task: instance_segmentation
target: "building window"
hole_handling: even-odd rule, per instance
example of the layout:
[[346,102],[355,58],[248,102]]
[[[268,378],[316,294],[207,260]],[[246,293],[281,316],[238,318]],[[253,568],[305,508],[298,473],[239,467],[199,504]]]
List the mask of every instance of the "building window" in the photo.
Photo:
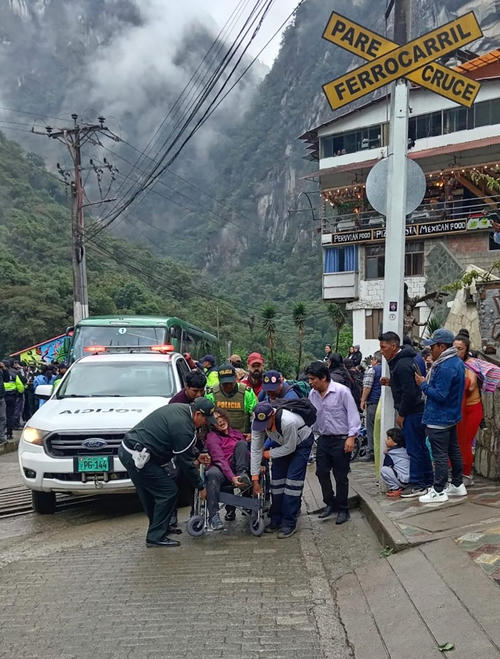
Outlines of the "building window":
[[384,277],[384,270],[385,256],[384,245],[377,245],[375,246],[367,246],[365,249],[365,279],[380,279]]
[[383,315],[383,309],[367,309],[365,312],[365,339],[378,339],[382,329]]
[[382,146],[382,126],[378,124],[373,126],[362,128],[344,133],[328,136],[321,138],[321,147],[322,157],[325,158],[356,152],[361,150],[370,149]]
[[424,273],[424,243],[419,241],[411,241],[406,244],[405,252],[405,276],[422,276]]
[[353,272],[357,272],[358,268],[357,249],[358,249],[356,245],[348,245],[350,246],[336,247],[329,247],[324,249],[324,273]]
[[409,123],[409,137],[416,139],[420,139],[432,136],[442,135],[442,114],[441,110],[436,112],[430,113],[410,118]]
[[[384,278],[385,255],[385,249],[384,245],[378,245],[374,246],[367,246],[365,249],[365,280],[380,279]],[[420,241],[408,241],[405,247],[405,276],[422,276],[424,273],[424,243]]]

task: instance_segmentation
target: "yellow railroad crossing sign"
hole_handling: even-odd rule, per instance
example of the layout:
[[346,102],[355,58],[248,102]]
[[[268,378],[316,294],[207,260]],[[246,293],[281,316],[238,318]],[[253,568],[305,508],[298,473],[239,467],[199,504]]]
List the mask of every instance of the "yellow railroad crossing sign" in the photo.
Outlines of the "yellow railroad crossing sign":
[[472,11],[401,46],[354,22],[335,12],[331,16],[323,35],[326,40],[371,61],[322,86],[332,109],[337,109],[403,76],[418,84],[467,107],[472,105],[480,87],[480,83],[433,61],[439,57],[445,55],[482,36],[482,31]]

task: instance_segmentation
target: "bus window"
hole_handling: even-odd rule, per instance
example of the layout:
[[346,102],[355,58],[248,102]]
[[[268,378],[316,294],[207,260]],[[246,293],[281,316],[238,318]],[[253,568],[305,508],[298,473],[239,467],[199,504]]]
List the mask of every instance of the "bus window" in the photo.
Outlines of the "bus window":
[[194,347],[195,343],[194,342],[193,336],[191,335],[183,329],[182,331],[181,350],[179,351],[183,352],[187,351],[187,352],[191,351]]
[[169,329],[169,334],[170,338],[169,342],[175,347],[177,351],[181,351],[182,335],[182,328],[177,325],[172,325]]

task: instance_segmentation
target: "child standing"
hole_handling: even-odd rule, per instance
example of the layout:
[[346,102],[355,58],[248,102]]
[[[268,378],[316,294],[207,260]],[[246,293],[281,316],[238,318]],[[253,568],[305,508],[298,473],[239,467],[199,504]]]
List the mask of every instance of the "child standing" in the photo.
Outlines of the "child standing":
[[389,488],[386,496],[393,497],[398,497],[403,489],[409,482],[409,474],[410,464],[405,442],[401,428],[395,427],[387,431],[385,455],[384,462],[381,471],[381,476]]

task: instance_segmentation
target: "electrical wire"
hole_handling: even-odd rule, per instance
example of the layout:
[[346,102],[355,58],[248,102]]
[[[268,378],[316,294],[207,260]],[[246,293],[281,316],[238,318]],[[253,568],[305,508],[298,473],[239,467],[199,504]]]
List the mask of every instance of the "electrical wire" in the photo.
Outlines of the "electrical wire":
[[[293,16],[305,0],[300,0],[299,2],[293,10],[285,19],[248,65],[220,100],[216,104],[216,105],[203,116],[195,129],[196,130],[203,125],[232,90],[236,86],[258,58],[264,50],[278,34],[284,26]],[[187,141],[186,139],[181,147],[172,159],[161,170],[158,175],[161,175],[172,163],[179,154],[187,142],[194,133],[193,131]],[[108,227],[111,222],[107,222],[104,228]],[[154,180],[158,179],[157,175]],[[261,22],[259,26],[260,29]]]
[[[189,100],[189,88],[195,89],[199,79],[199,75],[204,63],[210,54],[216,47],[218,42],[223,46],[226,33],[230,30],[233,23],[238,17],[240,11],[242,11],[242,6],[248,4],[249,0],[240,0],[240,1],[218,34],[193,74],[184,87],[175,102],[169,110],[157,128],[146,146],[140,154],[130,171],[129,174],[138,166],[142,158],[152,146],[154,141],[169,118],[173,114],[177,111],[186,98]],[[128,174],[125,180],[118,190],[117,193],[121,190],[129,175]],[[215,56],[220,51],[217,50]]]
[[[129,205],[138,198],[141,193],[151,186],[179,154],[198,128],[192,129],[174,156],[170,158],[166,165],[162,165],[169,152],[173,149],[176,143],[181,139],[183,134],[204,102],[227,67],[227,63],[236,55],[238,48],[257,21],[257,25],[250,38],[229,74],[214,98],[209,102],[207,110],[209,110],[217,100],[228,83],[259,30],[266,15],[275,0],[267,0],[261,14],[248,18],[238,36],[241,41],[233,43],[222,63],[212,76],[210,83],[201,96],[180,130],[170,143],[158,162],[152,169],[147,179],[107,220],[99,230],[99,232],[110,225]],[[258,0],[254,8],[261,4],[261,0]]]

